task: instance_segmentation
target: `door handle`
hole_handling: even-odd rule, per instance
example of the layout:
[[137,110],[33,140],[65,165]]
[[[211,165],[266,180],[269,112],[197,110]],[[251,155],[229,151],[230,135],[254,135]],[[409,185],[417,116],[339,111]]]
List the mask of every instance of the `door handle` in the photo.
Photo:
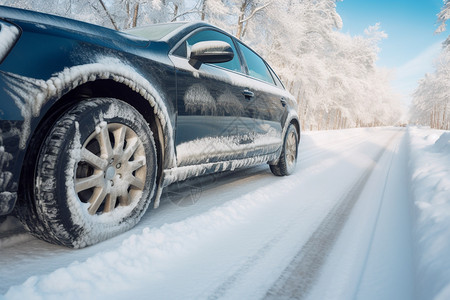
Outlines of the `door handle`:
[[242,93],[245,97],[245,98],[250,100],[250,99],[254,97],[254,92],[251,91],[247,89],[245,89]]
[[283,107],[285,107],[287,103],[287,102],[286,98],[282,97],[281,96],[280,101]]

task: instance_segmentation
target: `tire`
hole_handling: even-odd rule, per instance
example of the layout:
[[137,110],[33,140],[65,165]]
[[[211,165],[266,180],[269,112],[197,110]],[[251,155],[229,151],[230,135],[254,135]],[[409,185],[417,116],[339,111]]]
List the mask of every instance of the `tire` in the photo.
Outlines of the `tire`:
[[283,147],[278,163],[274,165],[270,165],[270,168],[273,174],[277,176],[284,176],[291,175],[295,170],[296,165],[297,161],[298,147],[299,136],[296,127],[292,124],[290,124],[286,132],[284,139]]
[[143,117],[131,106],[117,99],[97,98],[81,102],[60,117],[52,127],[42,143],[36,158],[35,170],[32,174],[32,189],[26,192],[28,205],[20,210],[18,216],[27,229],[34,235],[49,242],[75,248],[80,248],[94,244],[128,230],[136,224],[145,212],[156,190],[157,158],[155,144],[151,130]]

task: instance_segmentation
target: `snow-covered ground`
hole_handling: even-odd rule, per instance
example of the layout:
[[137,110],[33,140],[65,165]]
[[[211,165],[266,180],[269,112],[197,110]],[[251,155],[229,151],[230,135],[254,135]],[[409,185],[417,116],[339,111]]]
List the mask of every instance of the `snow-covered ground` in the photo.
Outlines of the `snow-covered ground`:
[[115,238],[81,250],[72,250],[48,244],[29,236],[11,216],[0,227],[0,293],[7,299],[121,299],[126,298],[147,299],[262,299],[298,298],[309,299],[374,299],[449,298],[450,292],[450,225],[450,159],[449,132],[417,128],[375,128],[303,133],[297,170],[291,177],[274,177],[266,165],[193,180],[171,186],[164,192],[160,208],[148,212],[134,229]]
[[410,160],[410,165],[412,181],[411,186],[415,210],[415,226],[418,258],[417,263],[417,294],[419,299],[450,299],[450,176],[450,131],[426,130],[411,127],[410,132],[411,155]]

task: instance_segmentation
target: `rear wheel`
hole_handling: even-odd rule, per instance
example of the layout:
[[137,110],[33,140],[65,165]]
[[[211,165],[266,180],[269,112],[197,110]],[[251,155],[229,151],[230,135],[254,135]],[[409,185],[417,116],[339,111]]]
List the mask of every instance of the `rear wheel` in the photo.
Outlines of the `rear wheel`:
[[139,221],[147,208],[156,189],[156,177],[157,167],[155,143],[150,129],[144,118],[133,108],[121,100],[109,99],[92,99],[81,102],[57,120],[44,140],[37,155],[35,169],[31,176],[32,191],[28,192],[30,205],[19,210],[19,218],[34,235],[50,242],[76,248],[84,247],[106,239],[131,228]]
[[284,176],[289,175],[293,173],[295,169],[297,161],[298,145],[298,139],[299,139],[296,127],[292,124],[290,124],[286,132],[284,140],[283,147],[278,163],[275,165],[270,165],[270,168],[273,174],[277,176]]

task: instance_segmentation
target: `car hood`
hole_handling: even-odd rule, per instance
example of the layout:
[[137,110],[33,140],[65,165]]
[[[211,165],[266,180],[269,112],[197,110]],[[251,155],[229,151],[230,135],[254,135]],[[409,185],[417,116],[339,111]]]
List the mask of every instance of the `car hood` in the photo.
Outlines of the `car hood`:
[[33,25],[42,30],[43,29],[56,30],[60,29],[94,37],[98,39],[109,40],[114,41],[114,43],[123,43],[132,46],[144,48],[148,46],[150,42],[147,40],[122,32],[80,21],[43,13],[9,7],[4,6],[0,6],[0,18],[16,24],[20,26],[25,24],[29,25]]

